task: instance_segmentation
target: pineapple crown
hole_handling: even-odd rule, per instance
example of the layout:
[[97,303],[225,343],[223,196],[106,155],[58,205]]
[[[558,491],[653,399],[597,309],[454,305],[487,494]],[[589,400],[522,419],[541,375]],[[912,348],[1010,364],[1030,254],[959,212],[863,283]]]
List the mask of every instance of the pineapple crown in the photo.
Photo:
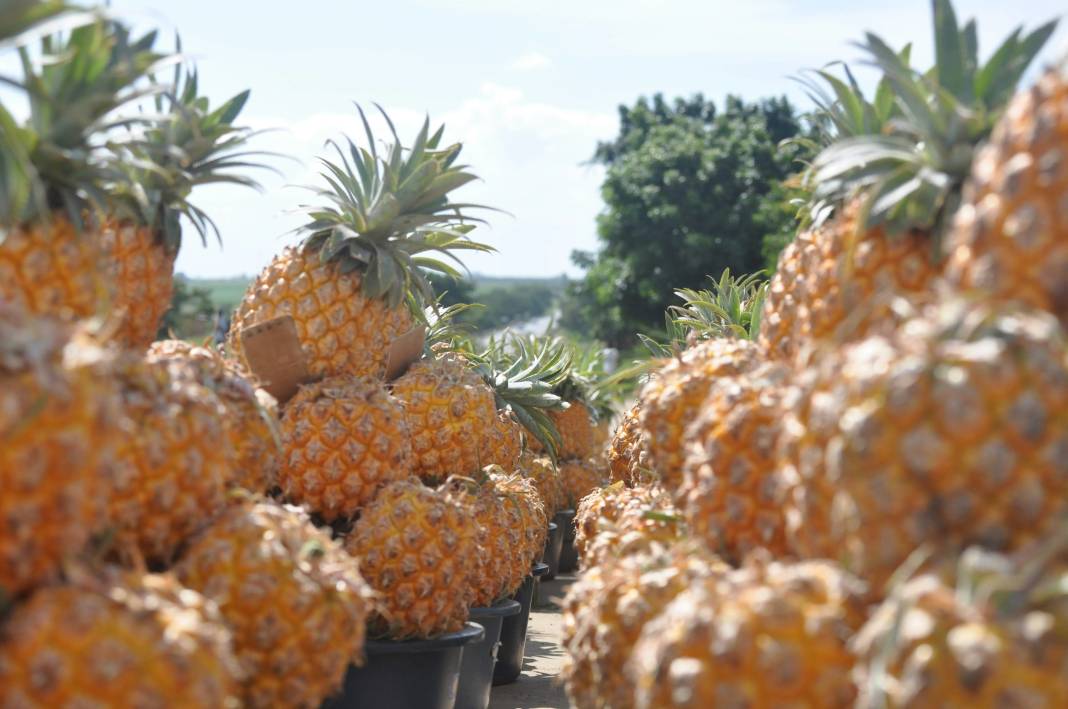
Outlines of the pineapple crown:
[[[116,159],[125,168],[128,179],[117,183],[116,196],[128,204],[127,211],[136,216],[138,222],[155,228],[163,244],[175,252],[181,245],[181,217],[186,217],[199,234],[202,244],[207,245],[207,234],[212,231],[221,244],[219,230],[209,215],[190,201],[192,190],[199,185],[224,183],[259,189],[259,184],[251,177],[233,172],[237,169],[266,167],[252,159],[269,153],[244,149],[249,139],[257,133],[234,124],[249,98],[249,90],[243,91],[212,110],[208,97],[200,96],[197,70],[175,66],[172,87],[155,97],[156,113],[140,136],[116,147]],[[176,52],[182,52],[179,38]]]
[[847,84],[822,71],[818,75],[829,83],[836,97],[830,111],[824,111],[824,120],[835,126],[836,140],[822,150],[809,169],[813,212],[824,219],[830,208],[860,195],[862,212],[858,227],[885,226],[893,234],[917,228],[939,234],[959,204],[961,188],[968,175],[976,147],[989,135],[1027,68],[1055,29],[1054,20],[1025,35],[1021,26],[1012,32],[984,64],[979,61],[976,23],[973,19],[960,26],[949,0],[932,0],[936,64],[924,74],[909,68],[909,49],[896,53],[878,36],[869,32],[859,46],[884,76],[871,103],[866,102],[852,78]]
[[27,125],[14,132],[4,128],[5,135],[15,137],[19,153],[24,154],[28,168],[19,180],[4,179],[5,194],[1,200],[7,221],[28,221],[47,217],[52,209],[63,209],[74,224],[80,225],[85,207],[104,205],[115,185],[128,179],[105,149],[108,138],[117,129],[143,123],[143,119],[117,116],[116,110],[162,90],[144,80],[178,58],[154,51],[155,31],[134,38],[123,24],[100,16],[93,21],[76,27],[67,33],[44,36],[40,42],[40,56],[36,62],[25,44],[19,48],[23,71],[22,81],[5,78],[5,82],[24,90],[29,98],[30,114]]
[[696,341],[717,338],[732,338],[756,340],[759,335],[764,302],[768,286],[762,271],[740,277],[734,276],[725,268],[718,281],[709,276],[710,286],[704,289],[677,289],[675,294],[684,304],[670,306],[665,316],[666,342],[662,342],[645,335],[639,334],[640,339],[655,357],[669,357]]
[[461,278],[462,274],[450,264],[429,254],[437,252],[463,266],[454,253],[463,250],[489,252],[494,249],[467,236],[479,220],[466,214],[469,209],[487,209],[483,205],[449,202],[448,193],[478,178],[456,162],[462,147],[459,143],[442,147],[443,125],[431,134],[427,118],[410,148],[404,148],[386,111],[378,107],[394,139],[380,153],[363,109],[356,105],[366,135],[367,147],[358,147],[346,137],[346,149],[333,140],[327,143],[337,153],[337,162],[321,157],[322,175],[329,188],[314,190],[325,204],[303,208],[310,221],[298,230],[308,235],[303,248],[318,251],[323,262],[335,261],[343,272],[360,271],[364,296],[384,299],[393,307],[406,300],[415,312],[435,298],[425,270]]

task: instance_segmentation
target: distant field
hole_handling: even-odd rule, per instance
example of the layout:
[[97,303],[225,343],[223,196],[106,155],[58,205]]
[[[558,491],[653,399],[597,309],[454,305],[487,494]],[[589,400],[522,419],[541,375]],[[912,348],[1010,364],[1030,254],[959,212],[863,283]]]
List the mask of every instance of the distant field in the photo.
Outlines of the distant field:
[[[229,310],[237,306],[251,281],[250,277],[242,276],[222,279],[187,278],[188,282],[195,288],[202,288],[209,291],[213,302],[217,307]],[[541,284],[549,286],[556,293],[561,293],[567,282],[563,277],[543,278],[507,277],[484,276],[476,274],[472,279],[476,287],[475,292],[476,300],[480,293],[497,288],[505,288]]]

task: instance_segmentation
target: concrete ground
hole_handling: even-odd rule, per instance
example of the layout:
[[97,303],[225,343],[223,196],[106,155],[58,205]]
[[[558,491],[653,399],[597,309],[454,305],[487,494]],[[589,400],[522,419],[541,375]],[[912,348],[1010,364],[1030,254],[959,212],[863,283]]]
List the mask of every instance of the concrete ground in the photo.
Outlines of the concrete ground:
[[493,688],[490,703],[490,709],[569,709],[570,705],[560,681],[560,671],[563,664],[564,654],[560,644],[562,618],[559,609],[559,602],[574,577],[561,575],[552,581],[540,583],[529,623],[523,672],[519,679],[514,683]]

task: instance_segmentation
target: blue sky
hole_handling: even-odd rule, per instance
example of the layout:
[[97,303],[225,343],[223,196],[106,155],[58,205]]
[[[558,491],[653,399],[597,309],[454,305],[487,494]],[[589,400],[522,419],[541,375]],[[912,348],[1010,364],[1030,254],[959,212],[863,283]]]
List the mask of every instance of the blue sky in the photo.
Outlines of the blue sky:
[[[806,105],[790,78],[800,69],[860,55],[849,43],[871,28],[895,45],[914,40],[918,65],[930,62],[929,4],[924,0],[870,3],[841,0],[660,0],[393,0],[386,2],[308,0],[298,3],[189,0],[113,0],[113,8],[139,24],[181,30],[185,51],[198,61],[203,88],[217,101],[248,87],[253,90],[244,118],[254,127],[278,129],[257,140],[257,146],[294,155],[300,162],[279,163],[283,176],[264,175],[265,193],[258,194],[227,188],[205,188],[197,197],[222,228],[224,247],[187,239],[176,268],[194,277],[254,274],[295,237],[286,233],[301,221],[290,211],[310,195],[289,185],[315,183],[315,158],[327,138],[358,131],[352,101],[381,103],[397,121],[402,134],[414,132],[425,113],[446,125],[446,138],[465,142],[465,159],[484,180],[462,190],[463,199],[494,205],[515,216],[496,215],[482,234],[500,253],[468,258],[472,271],[502,275],[576,274],[568,259],[572,249],[596,247],[594,218],[600,208],[600,169],[584,165],[597,141],[615,135],[617,105],[660,90],[670,97],[701,92],[718,101],[729,92],[751,98],[786,93]],[[1029,28],[1065,10],[1059,0],[1031,0],[1009,3],[986,0],[956,0],[959,17],[979,17],[981,52],[985,57],[1010,27],[1024,22]],[[1043,59],[1063,55],[1068,34],[1060,29]]]

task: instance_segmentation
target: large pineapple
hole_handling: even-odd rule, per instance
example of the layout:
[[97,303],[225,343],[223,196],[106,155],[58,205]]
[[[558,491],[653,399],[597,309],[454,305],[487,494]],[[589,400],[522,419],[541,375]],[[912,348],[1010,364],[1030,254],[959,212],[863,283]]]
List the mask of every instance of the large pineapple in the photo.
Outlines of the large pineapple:
[[100,226],[93,210],[110,208],[110,195],[119,188],[133,188],[128,178],[109,157],[105,142],[119,139],[112,129],[115,111],[144,94],[143,79],[165,57],[152,50],[155,32],[133,40],[125,28],[114,21],[98,19],[76,28],[64,37],[45,37],[35,61],[28,48],[22,48],[30,108],[27,124],[7,137],[17,141],[8,151],[24,153],[30,168],[0,181],[0,204],[4,209],[0,219],[5,234],[0,243],[0,298],[17,304],[34,313],[50,315],[69,320],[105,314],[112,301],[112,285],[106,277],[100,238]]
[[32,316],[0,301],[0,441],[0,575],[0,590],[5,595],[17,595],[55,575],[64,556],[79,552],[92,532],[103,527],[103,510],[116,469],[114,445],[127,432],[123,429],[117,392],[112,382],[98,372],[101,365],[106,367],[110,357],[71,328],[49,319]]
[[805,706],[826,708],[851,707],[856,693],[850,675],[852,660],[847,641],[863,621],[862,590],[856,581],[833,564],[819,560],[788,564],[754,558],[744,567],[721,577],[716,576],[679,594],[659,618],[647,623],[633,652],[630,670],[636,687],[635,704],[639,709],[667,709],[673,707],[764,707]]
[[[605,495],[609,503],[615,503],[613,508],[604,508],[601,515],[592,524],[584,524],[576,530],[576,545],[580,534],[582,538],[580,557],[584,568],[591,568],[607,563],[610,559],[627,557],[643,553],[659,545],[670,545],[681,539],[688,538],[682,519],[666,494],[657,487],[639,487],[619,491],[616,496]],[[584,499],[592,505],[603,493],[594,493]],[[576,517],[576,522],[580,524],[585,521]]]
[[234,361],[224,359],[217,350],[196,346],[177,340],[165,340],[152,343],[148,353],[149,359],[167,360],[174,359],[191,365],[186,370],[198,381],[216,394],[226,410],[225,424],[228,444],[235,456],[229,483],[253,492],[266,492],[275,486],[281,457],[277,403],[265,390],[257,389],[247,373]]
[[386,485],[394,481],[407,479],[413,472],[413,457],[408,425],[401,402],[390,394],[379,379],[344,376],[334,376],[302,387],[287,404],[282,421],[283,461],[279,475],[280,486],[288,499],[304,505],[327,521],[354,517]]
[[169,563],[185,539],[203,525],[227,503],[226,483],[236,479],[236,457],[227,434],[227,411],[215,393],[201,383],[193,364],[177,359],[147,359],[129,352],[117,358],[110,374],[117,379],[127,431],[117,447],[117,471],[109,500],[109,520],[122,542],[129,542],[149,562]]
[[1062,324],[1068,328],[1068,212],[1063,205],[1068,198],[1068,171],[1064,166],[1063,150],[1068,137],[1068,61],[1062,61],[1059,66],[1048,69],[1030,89],[1021,92],[1013,99],[985,147],[976,156],[964,195],[964,201],[946,245],[949,259],[946,274],[950,284],[1004,300],[1012,300],[1048,310],[1059,317]]
[[240,355],[242,329],[282,315],[292,316],[312,376],[340,374],[382,377],[392,341],[414,326],[408,299],[419,307],[434,300],[423,270],[452,269],[424,253],[489,249],[467,238],[464,209],[472,206],[450,203],[448,193],[476,178],[456,162],[462,145],[441,146],[443,126],[430,136],[426,122],[411,146],[403,147],[395,133],[384,154],[380,154],[368,127],[366,147],[358,148],[349,140],[346,152],[336,145],[339,161],[321,159],[328,188],[317,191],[322,203],[306,209],[309,220],[302,228],[307,237],[299,248],[286,248],[251,284],[234,316],[228,348]]
[[618,482],[594,491],[582,498],[577,506],[574,520],[575,528],[575,547],[580,558],[586,560],[587,548],[595,539],[600,529],[607,523],[618,523],[628,515],[641,516],[650,511],[671,514],[673,511],[671,502],[663,490],[655,486],[636,486],[630,489]]
[[70,583],[42,588],[16,607],[0,628],[0,707],[63,707],[86,706],[113,707],[236,707],[239,696],[241,673],[233,654],[230,633],[221,622],[217,608],[200,595],[178,585],[171,576],[108,573],[104,578],[83,578]]
[[766,548],[778,557],[789,552],[783,508],[788,489],[777,471],[777,453],[782,417],[782,400],[788,376],[784,367],[777,364],[766,364],[745,375],[720,379],[713,383],[696,419],[687,430],[688,451],[683,468],[683,479],[675,495],[691,533],[705,540],[712,549],[734,564],[755,548]]
[[475,572],[471,561],[476,555],[476,523],[467,495],[457,495],[452,485],[434,490],[413,478],[391,483],[364,509],[353,531],[346,537],[345,548],[359,560],[361,573],[377,594],[375,608],[367,627],[371,636],[397,639],[432,636],[460,630],[466,621],[472,597],[470,576]]
[[1054,318],[1037,313],[998,310],[975,304],[949,302],[933,307],[902,324],[894,335],[871,337],[824,358],[808,370],[787,414],[783,443],[784,473],[793,481],[794,505],[788,512],[790,531],[801,554],[837,559],[880,589],[891,573],[922,543],[952,550],[971,543],[1009,552],[1041,535],[1068,511],[1065,454],[1068,449],[1068,343]]
[[472,516],[477,524],[474,557],[470,559],[474,571],[469,575],[472,596],[471,607],[488,607],[511,594],[514,588],[510,588],[511,572],[515,557],[522,555],[524,521],[519,507],[499,491],[494,481],[488,475],[476,482],[466,478],[462,479],[452,478],[448,484],[462,494],[469,491]]
[[338,689],[350,663],[361,663],[365,629],[371,594],[358,569],[359,561],[347,555],[328,533],[318,530],[301,509],[251,498],[229,508],[191,541],[175,571],[182,582],[217,603],[222,616],[233,632],[235,651],[245,673],[242,702],[251,707],[316,706]]
[[1062,558],[1011,559],[971,549],[943,576],[930,572],[903,581],[872,615],[852,643],[858,658],[855,674],[859,694],[857,706],[866,709],[878,707],[1059,707],[1068,705],[1068,606],[1065,602],[1066,569]]
[[247,89],[213,109],[207,97],[200,95],[197,71],[189,70],[183,78],[181,68],[175,69],[173,88],[155,99],[156,116],[138,140],[120,147],[116,156],[129,174],[129,179],[118,183],[115,198],[127,202],[121,213],[111,213],[101,226],[100,241],[112,296],[110,306],[118,316],[116,338],[128,347],[143,348],[155,339],[161,318],[171,305],[174,263],[182,242],[182,222],[192,224],[206,247],[209,230],[219,238],[218,228],[204,211],[189,201],[192,191],[200,185],[225,183],[256,188],[258,183],[231,170],[258,167],[245,143],[252,133],[234,125],[249,96]]
[[657,617],[678,594],[699,583],[709,583],[710,579],[725,574],[729,567],[702,549],[691,544],[680,543],[668,546],[653,545],[649,550],[616,559],[587,569],[569,589],[563,604],[563,646],[566,656],[562,674],[569,698],[576,709],[632,709],[636,687],[627,663],[646,623]]
[[560,434],[561,442],[559,453],[561,458],[585,458],[593,454],[595,449],[594,440],[594,421],[590,410],[582,400],[577,398],[564,399],[568,404],[567,408],[549,413],[553,422]]
[[481,440],[479,455],[479,462],[485,465],[498,465],[507,470],[513,471],[518,469],[523,449],[523,428],[510,407],[503,410],[498,410],[490,428],[484,431]]
[[979,60],[974,21],[959,27],[949,0],[935,0],[933,6],[936,65],[924,74],[910,68],[908,49],[899,54],[870,32],[861,46],[885,76],[872,102],[867,101],[850,74],[848,84],[821,71],[838,98],[821,101],[824,115],[833,128],[808,174],[813,216],[811,225],[783,254],[767,300],[761,341],[772,355],[792,360],[821,341],[843,342],[860,339],[879,330],[895,297],[922,302],[941,271],[940,242],[956,211],[976,148],[988,135],[1023,73],[1053,29],[1049,24],[1025,36],[1017,28],[984,65]]

